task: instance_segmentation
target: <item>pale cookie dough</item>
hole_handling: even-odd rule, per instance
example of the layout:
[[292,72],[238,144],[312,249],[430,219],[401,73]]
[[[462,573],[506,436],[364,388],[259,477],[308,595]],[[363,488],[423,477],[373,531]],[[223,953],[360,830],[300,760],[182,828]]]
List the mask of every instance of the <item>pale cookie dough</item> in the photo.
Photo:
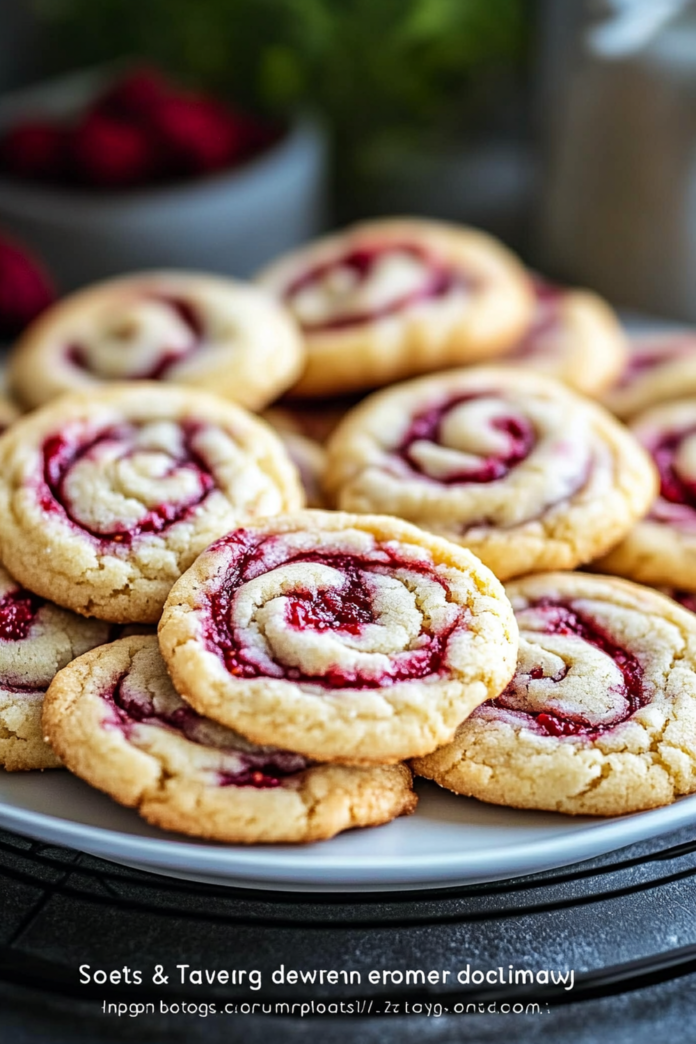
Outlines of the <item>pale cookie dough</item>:
[[518,638],[513,614],[499,581],[468,552],[396,519],[313,511],[252,523],[222,538],[204,552],[170,592],[159,628],[160,647],[177,688],[197,710],[243,733],[256,743],[269,743],[325,762],[388,763],[431,751],[451,739],[458,724],[477,704],[501,691],[513,672]]
[[99,620],[86,620],[49,602],[22,588],[0,566],[0,766],[10,771],[40,769],[59,767],[60,763],[51,748],[44,741],[41,726],[41,713],[45,692],[57,672],[75,658],[93,647],[109,640],[111,627]]
[[79,658],[55,678],[47,694],[43,718],[46,736],[71,771],[126,806],[134,807],[147,821],[165,829],[228,842],[305,842],[328,838],[349,828],[382,824],[414,810],[416,803],[409,770],[403,765],[364,768],[335,765],[316,766],[298,754],[252,745],[238,734],[198,715],[176,694],[161,657],[155,637],[123,639]]
[[478,708],[460,727],[452,744],[412,763],[416,772],[455,792],[497,804],[585,815],[616,815],[668,804],[681,795],[696,792],[696,617],[657,592],[613,578],[576,574],[541,574],[507,585],[520,628],[520,652],[516,675],[500,697]]
[[607,389],[622,371],[627,355],[627,339],[613,310],[597,295],[586,290],[562,289],[535,278],[535,311],[529,327],[517,343],[499,361],[545,373],[562,381],[577,391],[596,398]]
[[637,523],[622,541],[594,565],[600,571],[619,575],[653,585],[666,585],[696,592],[696,398],[658,406],[635,417],[629,425],[633,433],[654,459],[660,478],[660,488],[647,516]]
[[662,332],[647,333],[631,337],[629,354],[622,372],[603,398],[603,402],[609,410],[621,418],[629,418],[651,407],[696,394],[696,332],[667,330]]
[[157,621],[169,588],[205,546],[246,519],[299,507],[304,503],[297,473],[277,436],[263,423],[235,405],[203,392],[148,381],[66,396],[17,421],[0,439],[0,558],[19,581],[35,592],[81,614],[122,623]]
[[657,487],[653,465],[633,436],[601,407],[580,397],[555,380],[525,370],[487,367],[454,371],[397,385],[368,398],[347,416],[329,441],[325,483],[329,501],[344,511],[392,513],[469,548],[502,579],[545,569],[571,569],[592,559],[617,542],[648,509]]
[[286,304],[303,330],[307,352],[306,369],[291,393],[301,396],[336,395],[386,384],[410,376],[500,354],[520,336],[531,319],[533,302],[530,280],[519,261],[502,245],[485,233],[427,220],[393,219],[360,224],[309,245],[275,262],[259,276],[259,282]]
[[299,330],[287,311],[269,294],[256,287],[217,276],[183,272],[151,271],[114,279],[88,287],[61,300],[32,324],[16,344],[9,361],[8,385],[25,406],[32,409],[65,392],[85,390],[120,381],[146,379],[177,383],[208,390],[254,410],[263,408],[293,384],[302,372],[305,352]]

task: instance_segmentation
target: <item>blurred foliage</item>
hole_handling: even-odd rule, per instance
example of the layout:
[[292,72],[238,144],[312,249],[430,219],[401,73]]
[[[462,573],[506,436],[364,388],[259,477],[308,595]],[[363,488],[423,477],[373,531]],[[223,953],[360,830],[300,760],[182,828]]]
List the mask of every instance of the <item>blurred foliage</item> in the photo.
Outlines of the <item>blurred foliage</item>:
[[529,6],[524,0],[33,0],[48,28],[48,36],[63,64],[90,64],[125,55],[137,55],[152,59],[178,78],[194,86],[211,89],[245,104],[281,113],[299,104],[313,104],[325,114],[340,144],[382,149],[427,130],[439,132],[470,120],[489,78],[517,64],[525,52]]

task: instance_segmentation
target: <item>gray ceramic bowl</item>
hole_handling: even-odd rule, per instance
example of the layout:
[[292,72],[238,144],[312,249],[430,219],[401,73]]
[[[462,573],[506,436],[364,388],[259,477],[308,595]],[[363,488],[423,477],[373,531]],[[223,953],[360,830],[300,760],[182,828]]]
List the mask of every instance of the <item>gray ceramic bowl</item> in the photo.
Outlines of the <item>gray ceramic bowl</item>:
[[[301,116],[277,144],[239,168],[184,183],[118,193],[97,193],[51,187],[0,177],[0,228],[17,236],[43,259],[63,291],[123,272],[154,267],[184,267],[245,277],[280,253],[316,235],[323,228],[325,212],[326,166],[325,138],[316,121]],[[82,107],[114,74],[113,68],[76,74],[0,97],[0,131],[27,116],[68,114]]]

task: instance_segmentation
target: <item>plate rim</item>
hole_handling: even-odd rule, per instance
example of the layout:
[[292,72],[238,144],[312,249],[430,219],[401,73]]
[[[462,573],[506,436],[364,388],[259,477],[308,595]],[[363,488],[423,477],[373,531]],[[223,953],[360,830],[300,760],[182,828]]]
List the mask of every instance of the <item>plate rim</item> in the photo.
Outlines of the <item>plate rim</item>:
[[233,887],[347,891],[409,888],[428,889],[498,880],[544,871],[579,862],[669,832],[696,821],[696,794],[680,798],[670,805],[603,820],[593,819],[586,827],[552,836],[471,852],[466,850],[438,855],[417,854],[407,861],[398,856],[323,856],[314,872],[306,857],[307,846],[297,846],[297,854],[285,847],[279,860],[273,846],[231,846],[140,836],[101,826],[94,826],[48,813],[18,807],[0,798],[0,825],[23,836],[72,848],[123,865],[136,865],[154,873],[160,868],[189,881],[194,874],[213,874],[217,883]]

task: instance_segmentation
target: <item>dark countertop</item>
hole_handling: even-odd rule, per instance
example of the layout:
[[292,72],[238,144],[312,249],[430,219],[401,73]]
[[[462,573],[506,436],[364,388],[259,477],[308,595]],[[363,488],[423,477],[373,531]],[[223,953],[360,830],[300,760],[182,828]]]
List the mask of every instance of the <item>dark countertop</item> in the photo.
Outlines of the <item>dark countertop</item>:
[[[0,1022],[17,1044],[36,1041],[75,1044],[122,1040],[182,1042],[265,1041],[270,1034],[286,1043],[313,1038],[332,1044],[398,1039],[403,1042],[492,1041],[651,1042],[696,1039],[696,826],[567,868],[506,882],[431,892],[341,896],[266,892],[193,884],[121,867],[75,852],[0,832]],[[442,985],[367,984],[369,970],[475,968],[575,969],[574,989],[520,995],[506,987]],[[372,1004],[371,1014],[344,1016],[159,1014],[159,1002],[209,1004],[283,1001],[308,1004],[312,1001]],[[152,969],[158,964],[178,977],[177,963],[208,969],[260,969],[263,987],[196,985],[152,986]],[[404,1015],[405,1003],[493,1003],[539,1002],[540,1014]],[[331,968],[360,970],[362,985],[277,985],[270,975],[280,964],[297,969]],[[141,986],[92,987],[78,982],[81,964],[107,969],[140,968],[144,976]],[[156,1004],[156,1014],[111,1016],[101,1012],[102,1000]]]

